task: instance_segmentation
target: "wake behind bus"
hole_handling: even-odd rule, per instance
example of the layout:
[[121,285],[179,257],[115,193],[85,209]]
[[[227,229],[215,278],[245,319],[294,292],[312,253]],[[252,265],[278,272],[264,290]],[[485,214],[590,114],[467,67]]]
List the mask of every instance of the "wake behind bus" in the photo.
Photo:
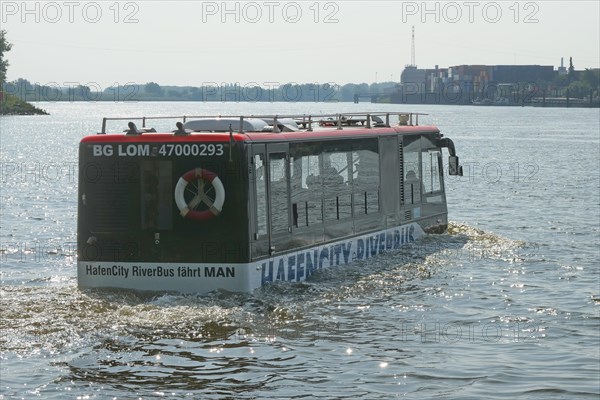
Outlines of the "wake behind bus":
[[[216,290],[249,292],[272,282],[301,282],[324,268],[338,267],[393,251],[430,233],[442,233],[447,227],[448,221],[443,168],[442,149],[448,149],[448,174],[463,175],[452,140],[443,136],[435,126],[418,125],[419,113],[393,112],[365,112],[318,115],[200,116],[104,118],[100,133],[82,138],[79,149],[78,233],[78,285],[82,288],[119,288],[136,290],[203,294]],[[157,119],[169,119],[175,122],[173,131],[159,132],[146,125]],[[124,132],[107,133],[107,122],[129,121]]]

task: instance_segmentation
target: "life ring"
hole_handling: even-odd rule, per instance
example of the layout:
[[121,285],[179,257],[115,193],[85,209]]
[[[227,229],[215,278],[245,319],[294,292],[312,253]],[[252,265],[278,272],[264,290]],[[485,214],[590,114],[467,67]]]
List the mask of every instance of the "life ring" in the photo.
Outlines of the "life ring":
[[[205,169],[196,168],[187,172],[180,177],[175,187],[174,195],[176,204],[180,211],[182,217],[198,221],[205,221],[219,215],[222,209],[225,199],[225,192],[224,187],[220,179],[215,173]],[[188,183],[196,178],[199,178],[198,192],[190,202],[189,204],[185,202],[184,193]],[[213,202],[204,192],[203,185],[204,181],[210,182],[215,190],[215,198]],[[201,202],[208,206],[208,210],[200,211],[194,210]]]

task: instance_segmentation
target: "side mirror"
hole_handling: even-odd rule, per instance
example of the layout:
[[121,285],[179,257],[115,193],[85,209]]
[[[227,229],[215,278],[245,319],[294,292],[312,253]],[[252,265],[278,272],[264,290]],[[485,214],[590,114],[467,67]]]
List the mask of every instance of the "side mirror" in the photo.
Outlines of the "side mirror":
[[458,156],[449,156],[448,161],[448,171],[449,175],[454,175],[463,176],[463,173],[462,166],[459,165],[459,160]]

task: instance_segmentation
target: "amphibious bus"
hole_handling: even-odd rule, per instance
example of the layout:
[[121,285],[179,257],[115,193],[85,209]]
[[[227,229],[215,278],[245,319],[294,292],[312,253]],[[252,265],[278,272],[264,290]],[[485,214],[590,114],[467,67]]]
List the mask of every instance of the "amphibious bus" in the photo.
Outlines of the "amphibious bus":
[[[433,126],[419,126],[419,113],[389,112],[366,112],[323,115],[194,116],[168,117],[103,118],[101,133],[82,138],[79,151],[78,234],[78,283],[80,288],[121,288],[145,291],[170,291],[184,293],[205,293],[215,290],[250,292],[265,284],[279,281],[300,282],[324,268],[337,267],[392,251],[429,233],[441,233],[447,228],[447,210],[443,172],[442,149],[447,147],[449,175],[463,175],[453,142]],[[145,125],[158,118],[177,120],[175,130],[161,133]],[[107,121],[130,121],[123,133],[107,134]],[[142,121],[139,129],[133,121]]]

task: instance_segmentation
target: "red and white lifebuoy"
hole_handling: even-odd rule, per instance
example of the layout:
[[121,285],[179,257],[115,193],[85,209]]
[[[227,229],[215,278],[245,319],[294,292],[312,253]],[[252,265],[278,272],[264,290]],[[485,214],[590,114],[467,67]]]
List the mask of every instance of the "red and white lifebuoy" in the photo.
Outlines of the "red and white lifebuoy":
[[[215,173],[205,169],[195,168],[185,173],[178,181],[175,187],[174,195],[176,203],[181,215],[186,218],[198,221],[205,221],[219,215],[222,209],[225,199],[225,192],[224,187],[220,179]],[[215,198],[213,202],[199,187],[198,194],[191,200],[189,204],[185,201],[184,195],[185,189],[189,182],[197,178],[210,183],[211,183],[215,190]],[[194,210],[194,208],[203,202],[210,208],[203,211]]]

